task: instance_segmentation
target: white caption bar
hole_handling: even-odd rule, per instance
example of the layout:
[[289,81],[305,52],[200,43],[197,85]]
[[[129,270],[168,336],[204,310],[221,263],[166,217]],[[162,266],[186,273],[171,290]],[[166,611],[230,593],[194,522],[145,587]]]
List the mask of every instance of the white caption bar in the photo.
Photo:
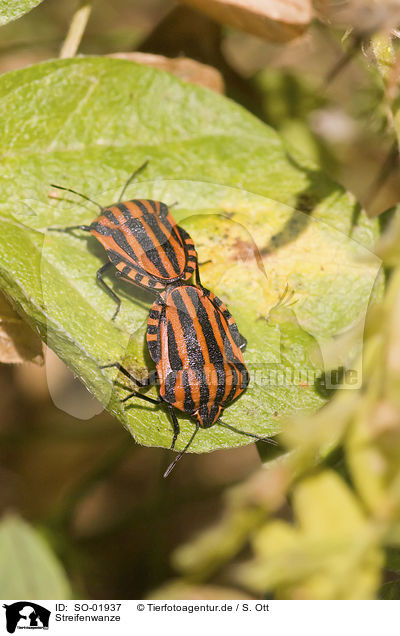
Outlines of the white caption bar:
[[277,636],[291,634],[310,636],[337,636],[341,633],[350,633],[354,630],[364,636],[376,636],[387,628],[391,631],[398,622],[400,601],[251,601],[247,600],[203,601],[123,600],[119,601],[50,601],[8,600],[1,601],[0,634],[14,634],[18,636],[30,636],[34,630],[36,636],[44,636],[70,634],[81,635],[147,634],[149,629],[156,630],[163,636],[205,636],[206,632],[223,636],[227,634],[246,634],[246,630],[263,630],[256,632]]

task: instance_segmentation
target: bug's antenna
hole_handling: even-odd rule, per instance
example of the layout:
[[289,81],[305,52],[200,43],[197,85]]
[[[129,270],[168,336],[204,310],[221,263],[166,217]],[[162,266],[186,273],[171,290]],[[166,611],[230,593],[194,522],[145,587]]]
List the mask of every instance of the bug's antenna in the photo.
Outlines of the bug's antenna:
[[118,203],[122,201],[122,198],[127,188],[134,179],[141,171],[145,169],[149,162],[149,160],[146,160],[140,167],[136,169],[133,173],[128,179],[124,185],[118,200]]
[[200,426],[197,422],[196,427],[196,428],[189,441],[183,450],[179,453],[175,459],[168,467],[165,472],[163,476],[164,478],[168,477],[171,472],[174,468],[177,463],[182,457],[184,455],[191,444],[199,429]]
[[78,192],[72,189],[64,187],[54,184],[50,184],[50,186],[58,189],[70,192],[77,195],[90,202],[97,206],[100,210],[102,212],[104,208],[99,204],[91,199],[85,195]]
[[265,441],[263,442],[269,443],[275,446],[278,446],[278,442],[268,437],[263,437],[256,434],[239,430],[232,426],[225,423],[220,420],[219,420],[215,423],[221,426],[243,435],[254,438],[260,441]]

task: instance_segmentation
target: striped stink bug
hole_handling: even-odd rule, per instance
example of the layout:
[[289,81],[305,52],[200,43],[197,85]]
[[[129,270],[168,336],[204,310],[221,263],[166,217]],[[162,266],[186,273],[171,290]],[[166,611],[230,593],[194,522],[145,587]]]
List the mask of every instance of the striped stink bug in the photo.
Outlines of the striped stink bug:
[[172,283],[189,280],[195,271],[196,283],[200,285],[200,278],[196,251],[192,240],[185,230],[177,225],[165,203],[148,199],[137,199],[121,201],[128,186],[133,180],[147,165],[147,160],[129,177],[122,190],[117,203],[104,207],[75,190],[52,184],[53,187],[76,194],[97,206],[101,213],[90,225],[78,225],[65,228],[49,228],[49,230],[66,232],[78,229],[89,232],[102,244],[110,261],[97,270],[97,280],[110,297],[118,304],[112,319],[114,320],[119,312],[121,300],[102,278],[113,265],[116,269],[116,275],[126,281],[158,293]]
[[143,381],[138,381],[120,363],[111,363],[101,368],[116,367],[137,385],[142,387],[159,382],[159,398],[155,399],[133,390],[122,402],[138,397],[154,404],[166,404],[172,420],[174,433],[171,448],[173,448],[180,430],[174,409],[187,413],[195,422],[195,429],[186,446],[166,470],[164,477],[168,475],[189,447],[200,428],[208,428],[214,425],[223,426],[243,435],[275,444],[273,440],[239,430],[221,421],[220,417],[225,407],[245,391],[249,382],[249,376],[242,354],[246,341],[240,334],[233,318],[222,301],[204,287],[180,284],[170,286],[158,296],[151,309],[147,325],[147,341],[150,355],[156,365],[156,372]]

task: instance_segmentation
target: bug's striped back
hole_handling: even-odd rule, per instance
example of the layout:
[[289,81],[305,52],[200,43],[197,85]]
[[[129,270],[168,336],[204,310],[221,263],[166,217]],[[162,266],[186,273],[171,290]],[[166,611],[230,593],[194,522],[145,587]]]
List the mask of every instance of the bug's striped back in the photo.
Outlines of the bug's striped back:
[[[249,378],[241,350],[236,339],[234,330],[228,321],[229,312],[224,313],[217,304],[225,305],[204,288],[187,285],[182,285],[167,289],[153,304],[148,321],[147,340],[151,357],[155,361],[160,382],[160,397],[178,409],[195,417],[201,426],[208,427],[214,424],[227,404],[239,396],[248,386]],[[237,326],[233,323],[237,333]]]
[[197,257],[193,242],[187,233],[177,225],[166,204],[158,201],[138,199],[115,204],[104,209],[102,213],[90,226],[90,231],[102,244],[107,251],[109,258],[125,279],[142,286],[157,289],[163,289],[169,284],[178,280],[188,281],[196,266]]

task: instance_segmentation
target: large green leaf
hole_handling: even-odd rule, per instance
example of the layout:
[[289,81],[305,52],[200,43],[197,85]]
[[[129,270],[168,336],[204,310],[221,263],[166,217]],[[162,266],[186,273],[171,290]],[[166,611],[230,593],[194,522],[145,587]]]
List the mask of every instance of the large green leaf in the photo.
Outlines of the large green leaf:
[[27,598],[33,600],[70,598],[71,590],[68,581],[61,565],[49,546],[39,532],[26,522],[14,515],[8,515],[1,520],[0,527],[0,597],[5,600]]
[[39,4],[43,0],[0,0],[0,25],[2,25],[21,17]]
[[[0,77],[0,133],[2,160],[0,207],[2,238],[0,245],[0,285],[19,310],[104,405],[126,425],[140,444],[170,447],[171,427],[165,412],[135,400],[123,407],[119,400],[127,392],[111,383],[119,375],[98,365],[121,360],[136,374],[151,366],[145,344],[145,322],[153,297],[127,284],[114,285],[125,300],[115,324],[109,321],[115,308],[113,301],[95,284],[95,272],[106,261],[104,251],[94,238],[81,234],[46,233],[46,228],[90,222],[99,212],[94,206],[64,192],[56,201],[48,198],[51,182],[71,187],[106,205],[116,199],[126,178],[147,158],[150,165],[127,190],[127,197],[152,197],[173,204],[173,215],[191,233],[199,253],[203,283],[226,301],[248,343],[244,359],[254,373],[250,389],[224,412],[224,420],[239,428],[264,434],[278,432],[280,418],[290,412],[309,412],[325,403],[314,380],[321,372],[325,347],[338,334],[362,324],[380,262],[368,252],[377,234],[377,222],[366,218],[353,198],[301,157],[290,155],[274,132],[234,103],[202,88],[184,83],[169,74],[125,61],[97,58],[86,58],[45,63]],[[199,433],[191,450],[197,452],[249,443],[250,439],[217,427]],[[183,417],[178,449],[184,446],[194,425]],[[291,381],[275,380],[277,372]],[[293,371],[309,373],[308,377],[293,375]],[[328,363],[332,367],[338,361],[331,357]],[[294,305],[280,299],[284,294]]]

